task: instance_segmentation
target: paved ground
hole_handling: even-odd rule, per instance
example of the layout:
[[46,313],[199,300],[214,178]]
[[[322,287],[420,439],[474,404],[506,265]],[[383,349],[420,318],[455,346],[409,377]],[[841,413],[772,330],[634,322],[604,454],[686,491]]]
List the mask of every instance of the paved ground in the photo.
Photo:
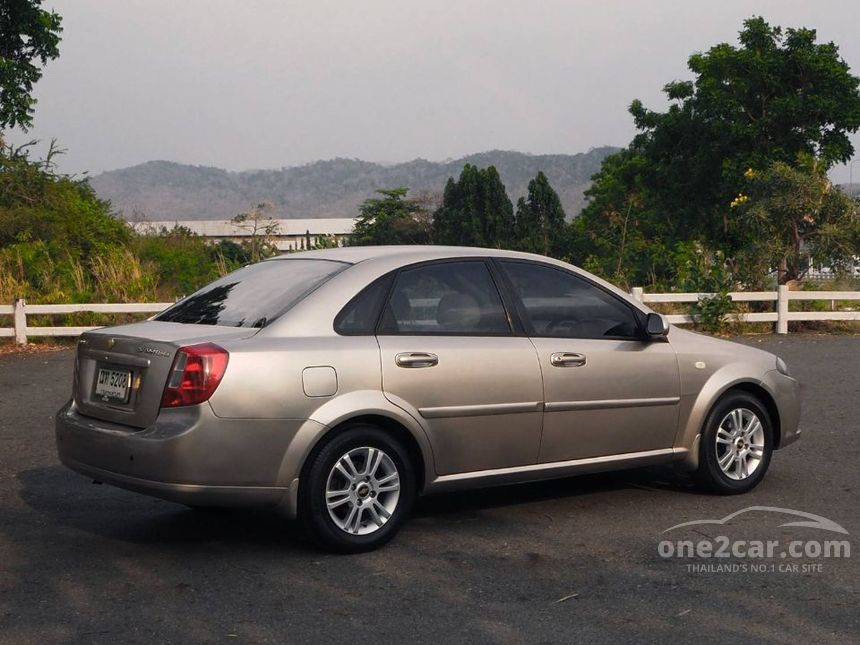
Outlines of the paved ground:
[[[353,557],[322,554],[305,545],[295,527],[267,513],[201,512],[92,483],[56,464],[51,415],[69,395],[72,364],[70,352],[0,357],[0,643],[90,642],[281,642],[292,641],[371,642],[460,640],[474,642],[639,642],[694,639],[707,642],[860,642],[860,451],[858,437],[860,410],[860,338],[796,337],[744,339],[783,356],[803,383],[805,437],[800,443],[776,454],[769,476],[757,490],[744,497],[722,498],[697,494],[676,477],[658,469],[430,498],[420,503],[417,513],[394,543],[380,552]],[[721,517],[750,505],[787,507],[823,515],[846,527],[854,553],[850,559],[797,561],[823,564],[822,572],[790,573],[769,570],[787,562],[767,559],[765,572],[689,572],[684,561],[660,558],[656,549],[663,530],[683,521]],[[699,527],[699,533],[669,533],[676,537],[730,536],[764,540],[845,537],[805,528],[778,528],[787,518],[752,512],[723,527]]]

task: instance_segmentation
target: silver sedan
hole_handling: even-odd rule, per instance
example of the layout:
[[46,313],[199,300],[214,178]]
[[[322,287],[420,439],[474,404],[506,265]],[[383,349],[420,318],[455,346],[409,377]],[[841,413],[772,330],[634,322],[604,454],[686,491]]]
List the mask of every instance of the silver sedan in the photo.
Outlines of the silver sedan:
[[87,332],[78,341],[73,398],[56,415],[56,436],[61,462],[95,480],[193,506],[272,506],[305,523],[323,547],[352,552],[379,547],[397,533],[418,494],[571,476],[576,474],[675,462],[689,469],[704,488],[722,494],[749,492],[764,477],[774,451],[798,439],[799,388],[782,361],[770,353],[678,329],[617,288],[573,266],[541,256],[487,249],[418,246],[345,248],[291,254],[244,267],[180,301],[151,320]]

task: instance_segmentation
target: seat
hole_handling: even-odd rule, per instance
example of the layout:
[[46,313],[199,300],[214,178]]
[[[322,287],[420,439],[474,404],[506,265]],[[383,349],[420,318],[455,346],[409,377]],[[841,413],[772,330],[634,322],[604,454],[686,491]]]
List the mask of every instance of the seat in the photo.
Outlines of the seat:
[[449,293],[442,297],[437,307],[436,321],[442,329],[455,332],[460,331],[465,332],[480,329],[482,313],[478,301],[471,295],[463,293]]

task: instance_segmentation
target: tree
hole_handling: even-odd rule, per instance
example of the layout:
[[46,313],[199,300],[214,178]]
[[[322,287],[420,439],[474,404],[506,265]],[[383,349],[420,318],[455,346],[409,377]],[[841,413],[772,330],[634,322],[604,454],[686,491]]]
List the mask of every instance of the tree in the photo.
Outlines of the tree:
[[59,56],[61,18],[56,12],[40,9],[42,0],[3,0],[0,10],[0,130],[17,126],[27,130],[32,124],[33,109],[36,101],[32,96],[33,85],[42,77],[42,70],[37,63],[43,65]]
[[671,235],[666,220],[651,208],[646,197],[647,189],[643,184],[644,158],[633,150],[625,150],[606,159],[600,172],[593,177],[592,184],[586,192],[588,203],[580,215],[571,224],[573,250],[571,259],[591,271],[623,286],[667,286],[664,281],[673,274],[676,264],[671,247],[666,241]]
[[[848,135],[860,129],[860,80],[852,74],[833,43],[817,44],[815,30],[774,28],[761,18],[746,19],[737,45],[721,44],[691,56],[687,62],[695,80],[671,82],[663,89],[672,103],[666,113],[648,110],[637,99],[629,109],[640,132],[620,157],[606,159],[594,182],[601,186],[617,185],[610,191],[594,191],[579,228],[584,232],[613,213],[627,213],[627,234],[644,239],[652,261],[655,253],[668,258],[678,244],[698,240],[705,248],[723,251],[734,274],[750,276],[739,263],[754,240],[730,205],[747,183],[744,173],[751,168],[760,172],[779,162],[796,168],[801,158],[813,157],[823,171],[854,154]],[[655,281],[674,280],[672,263],[652,262]],[[642,266],[634,274],[635,281],[647,282]],[[617,199],[624,196],[635,197],[632,203]]]
[[406,199],[408,188],[396,188],[375,191],[383,197],[366,199],[361,205],[358,218],[349,244],[358,246],[369,245],[426,244],[430,242],[430,222],[426,211],[417,201]]
[[45,161],[30,160],[28,154],[29,145],[14,147],[0,143],[0,248],[19,242],[41,240],[54,246],[56,251],[78,258],[99,253],[113,246],[126,243],[130,238],[130,232],[126,224],[112,215],[109,202],[99,199],[86,180],[77,180],[55,172],[53,157],[60,152],[52,143]]
[[812,263],[824,264],[837,268],[850,266],[857,251],[858,212],[857,203],[828,180],[822,165],[809,157],[805,167],[794,167],[782,162],[776,162],[762,172],[748,171],[748,189],[734,200],[741,224],[750,231],[749,266],[760,274],[778,266],[780,284],[793,280],[802,279]]
[[277,220],[272,217],[273,206],[268,203],[259,203],[246,213],[240,213],[228,221],[236,227],[248,233],[250,238],[247,243],[249,255],[251,262],[257,262],[266,257],[276,254],[278,251],[274,244],[273,238],[278,234],[280,226]]
[[529,182],[527,197],[518,199],[516,214],[517,246],[520,250],[554,256],[560,251],[565,224],[565,214],[558,195],[550,185],[546,176],[541,170],[535,178]]
[[[55,298],[54,302],[62,302],[69,298],[79,298],[86,303],[94,291],[105,285],[94,278],[94,268],[99,258],[117,258],[116,251],[124,248],[131,238],[131,232],[126,224],[112,216],[109,203],[98,198],[87,182],[55,173],[53,157],[59,152],[52,143],[45,160],[31,160],[28,156],[28,146],[12,147],[0,142],[0,301],[9,301],[10,297]],[[122,270],[131,270],[133,263],[123,259],[121,263]]]
[[496,169],[492,165],[485,169],[478,169],[475,165],[465,164],[458,181],[448,178],[441,205],[434,214],[433,221],[434,242],[441,244],[503,248],[508,248],[515,243],[515,221],[512,204]]

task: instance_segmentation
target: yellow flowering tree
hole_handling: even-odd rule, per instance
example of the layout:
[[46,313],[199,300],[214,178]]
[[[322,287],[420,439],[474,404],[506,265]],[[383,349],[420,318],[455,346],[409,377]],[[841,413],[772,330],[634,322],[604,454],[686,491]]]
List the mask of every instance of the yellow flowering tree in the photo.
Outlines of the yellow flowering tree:
[[829,181],[821,164],[808,155],[793,166],[782,162],[775,162],[762,171],[749,170],[744,174],[748,185],[731,204],[741,228],[747,232],[748,246],[743,252],[743,262],[752,279],[776,270],[779,284],[803,278],[811,263],[827,265],[838,269],[850,263],[857,252],[856,242],[859,229],[857,203]]

